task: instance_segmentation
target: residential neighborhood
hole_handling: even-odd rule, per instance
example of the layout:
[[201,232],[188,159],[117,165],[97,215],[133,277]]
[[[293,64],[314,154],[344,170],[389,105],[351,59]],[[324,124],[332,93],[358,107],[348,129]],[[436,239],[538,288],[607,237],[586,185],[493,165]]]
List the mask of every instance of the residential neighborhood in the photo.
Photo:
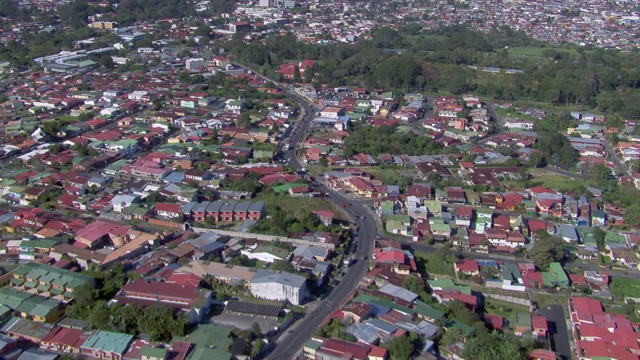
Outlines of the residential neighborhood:
[[[609,66],[591,79],[624,97],[638,86],[632,62],[624,64],[624,76],[616,76],[612,57],[637,51],[638,10],[632,3],[439,1],[403,3],[267,1],[243,2],[59,2],[7,0],[0,9],[0,61],[0,357],[8,359],[341,359],[640,359],[639,209],[635,203],[640,187],[640,145],[636,116],[602,89],[571,97],[571,89],[549,91],[545,82],[532,78],[515,86],[545,93],[548,103],[520,99],[495,88],[538,71],[568,65]],[[471,37],[455,37],[475,31],[495,38]],[[442,77],[458,88],[435,87]],[[571,84],[588,89],[579,76]]]

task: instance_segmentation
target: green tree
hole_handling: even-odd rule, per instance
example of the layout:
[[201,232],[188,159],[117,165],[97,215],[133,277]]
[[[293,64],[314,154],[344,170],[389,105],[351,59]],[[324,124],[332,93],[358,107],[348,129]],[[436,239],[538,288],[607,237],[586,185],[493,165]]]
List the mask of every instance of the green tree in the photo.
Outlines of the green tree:
[[545,236],[542,234],[547,232],[541,229],[536,235],[538,236],[528,254],[538,268],[542,270],[547,269],[550,263],[562,260],[564,257],[563,245],[565,244],[564,240],[560,238],[552,236]]
[[416,333],[412,332],[408,335],[404,335],[394,339],[387,344],[385,344],[389,352],[391,359],[396,360],[407,360],[411,358],[416,352],[416,347],[419,342],[419,337]]
[[296,83],[300,83],[302,80],[300,70],[298,66],[295,66],[294,70],[294,74],[293,81]]
[[605,245],[606,247],[605,240],[606,232],[599,227],[595,227],[594,232],[594,237],[597,243],[598,251],[602,252],[603,251],[605,250]]
[[187,325],[186,318],[182,314],[176,317],[175,318],[173,308],[161,305],[154,305],[144,309],[142,318],[140,318],[139,327],[140,332],[150,335],[153,341],[158,341],[167,342],[171,340],[173,336],[182,336],[186,333]]

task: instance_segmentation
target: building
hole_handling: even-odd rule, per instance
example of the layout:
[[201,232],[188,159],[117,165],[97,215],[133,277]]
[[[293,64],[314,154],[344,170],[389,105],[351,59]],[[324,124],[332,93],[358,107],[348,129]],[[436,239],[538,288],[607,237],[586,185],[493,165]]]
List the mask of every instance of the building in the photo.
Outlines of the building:
[[308,295],[306,283],[306,278],[298,275],[291,274],[287,272],[278,272],[267,270],[257,270],[251,282],[251,292],[254,297],[265,299],[279,301],[287,301],[295,305],[300,305]]
[[90,356],[97,359],[121,360],[134,338],[132,335],[106,331],[96,330],[85,340],[80,349],[82,355]]
[[143,279],[139,279],[132,282],[125,284],[115,298],[120,303],[124,305],[131,303],[144,307],[161,304],[182,311],[192,323],[200,321],[203,315],[207,313],[212,301],[212,292],[208,290],[200,289],[195,285],[187,283],[183,284],[164,282],[147,281]]

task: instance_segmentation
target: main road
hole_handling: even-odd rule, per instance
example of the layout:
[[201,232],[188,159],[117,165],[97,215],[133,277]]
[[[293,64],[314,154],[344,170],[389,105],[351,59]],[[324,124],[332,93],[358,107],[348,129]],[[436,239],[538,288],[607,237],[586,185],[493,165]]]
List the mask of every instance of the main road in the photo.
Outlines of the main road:
[[[369,268],[369,264],[373,248],[373,243],[378,231],[374,218],[363,205],[357,202],[350,203],[347,198],[323,185],[318,185],[319,190],[329,195],[328,199],[337,206],[342,206],[346,214],[353,218],[356,225],[359,229],[356,239],[357,249],[354,254],[356,261],[347,271],[339,283],[317,307],[292,326],[292,331],[283,334],[268,347],[262,355],[266,359],[294,359],[305,344],[328,316],[345,301],[351,292],[355,290],[360,281]],[[298,171],[302,170],[303,166],[297,156],[296,151],[297,145],[309,128],[316,112],[315,107],[303,98],[293,93],[287,94],[300,105],[304,111],[303,117],[290,137],[290,148],[286,153],[292,166]]]

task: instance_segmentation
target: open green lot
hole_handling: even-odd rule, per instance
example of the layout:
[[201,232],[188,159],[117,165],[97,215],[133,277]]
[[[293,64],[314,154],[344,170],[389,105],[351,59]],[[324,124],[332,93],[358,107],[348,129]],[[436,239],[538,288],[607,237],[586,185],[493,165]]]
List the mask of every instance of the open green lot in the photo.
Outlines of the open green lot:
[[556,190],[563,192],[564,191],[569,191],[576,190],[578,187],[583,186],[583,183],[572,178],[557,174],[551,172],[543,169],[532,169],[530,172],[533,177],[533,182],[540,183],[544,186]]
[[307,198],[309,197],[294,198],[287,194],[277,195],[275,193],[260,193],[251,201],[264,201],[268,209],[278,206],[284,210],[289,211],[297,211],[306,207],[312,211],[325,210],[334,212],[337,218],[344,220],[347,219],[342,210],[333,206],[328,200],[320,198]]
[[484,300],[484,307],[486,312],[490,314],[500,315],[501,316],[508,319],[512,319],[515,312],[523,312],[527,313],[531,310],[527,306],[519,305],[499,300],[494,299],[487,296]]
[[614,297],[617,302],[624,302],[626,298],[640,299],[640,282],[634,279],[618,277],[613,277],[611,280],[610,289]]

